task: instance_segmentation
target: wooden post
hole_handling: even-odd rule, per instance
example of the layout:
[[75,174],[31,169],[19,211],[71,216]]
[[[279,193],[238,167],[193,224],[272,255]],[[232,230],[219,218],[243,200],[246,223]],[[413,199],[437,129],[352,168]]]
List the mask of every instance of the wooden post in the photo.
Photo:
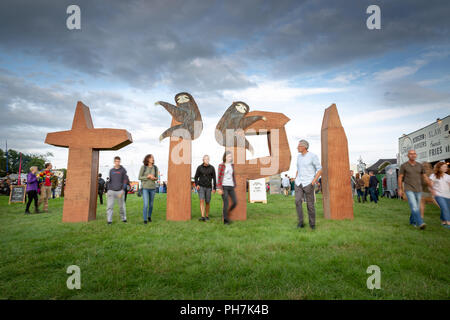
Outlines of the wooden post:
[[321,131],[322,171],[322,184],[324,217],[327,219],[353,219],[353,200],[350,179],[350,171],[348,149],[348,144],[345,132],[340,120],[336,105],[333,104],[325,110]]
[[[168,166],[167,202],[166,217],[167,220],[178,221],[185,221],[191,219],[191,155],[192,141],[177,137],[170,137],[169,157]],[[172,119],[171,127],[181,124],[174,119]]]

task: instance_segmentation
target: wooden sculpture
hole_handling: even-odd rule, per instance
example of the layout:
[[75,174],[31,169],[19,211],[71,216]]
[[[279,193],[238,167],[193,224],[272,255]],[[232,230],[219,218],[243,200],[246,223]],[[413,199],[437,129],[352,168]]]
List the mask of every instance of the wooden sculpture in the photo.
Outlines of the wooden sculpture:
[[248,116],[249,106],[245,103],[240,101],[238,102],[233,102],[231,106],[226,111],[216,126],[215,135],[216,140],[221,146],[230,147],[241,145],[253,153],[253,148],[245,137],[244,130],[254,123],[259,120],[267,120],[262,116]]
[[71,130],[58,132],[48,133],[46,138],[45,143],[60,147],[69,147],[69,152],[63,212],[63,222],[81,222],[93,220],[96,218],[98,184],[99,150],[117,150],[131,143],[132,139],[131,134],[125,130],[119,129],[95,129],[91,117],[89,108],[80,101],[78,101],[73,121]]
[[333,104],[325,110],[321,131],[321,145],[322,167],[322,184],[324,217],[328,219],[353,219],[353,201],[350,180],[350,173],[348,149],[348,144],[345,132],[340,120],[336,105]]
[[160,136],[160,140],[170,136],[168,172],[167,199],[166,219],[176,221],[191,220],[191,163],[192,141],[200,136],[203,127],[201,115],[194,99],[189,93],[182,92],[177,94],[175,97],[176,106],[166,102],[159,101],[155,103],[164,107],[172,116],[171,127]]
[[[242,102],[236,102],[229,107],[219,122],[216,128],[216,139],[221,145],[225,145],[225,149],[231,151],[233,154],[236,184],[235,188],[238,204],[234,210],[230,213],[230,220],[246,220],[247,203],[246,190],[246,183],[248,179],[252,180],[280,173],[288,170],[290,165],[291,155],[284,125],[291,120],[281,113],[257,111],[249,112],[248,105]],[[244,134],[251,135],[267,134],[270,156],[250,160],[246,160],[246,149],[251,150],[251,147],[246,139]],[[243,116],[239,120],[239,115],[235,115],[233,110],[229,111],[231,107],[241,109]],[[226,129],[229,129],[228,136],[232,138],[226,139]],[[234,135],[230,129],[237,130]]]

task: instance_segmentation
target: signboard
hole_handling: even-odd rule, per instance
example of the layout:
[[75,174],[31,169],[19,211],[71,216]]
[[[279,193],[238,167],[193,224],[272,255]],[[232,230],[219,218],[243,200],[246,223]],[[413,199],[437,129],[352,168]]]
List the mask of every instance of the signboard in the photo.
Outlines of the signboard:
[[10,194],[9,203],[24,203],[25,201],[26,190],[26,186],[22,185],[11,185],[11,189]]
[[439,121],[437,121],[428,126],[407,135],[405,135],[399,138],[399,155],[400,165],[407,161],[408,161],[407,154],[409,150],[414,149],[417,154],[417,162],[434,162],[450,158],[450,116],[447,117]]
[[250,180],[249,181],[249,202],[253,203],[254,202],[260,202],[267,203],[266,191],[265,184],[265,178],[260,178],[262,179]]

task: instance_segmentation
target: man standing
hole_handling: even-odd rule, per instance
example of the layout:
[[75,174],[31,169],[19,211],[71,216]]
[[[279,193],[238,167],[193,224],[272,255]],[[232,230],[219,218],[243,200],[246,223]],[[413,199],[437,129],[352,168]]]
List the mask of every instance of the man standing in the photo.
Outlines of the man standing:
[[124,188],[126,185],[126,177],[127,171],[120,165],[121,159],[117,155],[114,159],[114,167],[110,170],[109,175],[109,180],[107,196],[107,220],[108,224],[112,224],[113,210],[116,199],[118,202],[121,220],[125,223],[127,222],[125,205],[124,198]]
[[350,170],[350,176],[352,192],[352,197],[354,197],[356,193],[356,180],[354,176],[354,171],[352,170]]
[[308,152],[309,144],[306,140],[300,140],[298,144],[297,173],[295,183],[295,202],[299,221],[298,225],[299,229],[304,227],[303,218],[303,209],[302,204],[304,195],[306,199],[310,228],[315,230],[315,218],[314,195],[314,186],[321,175],[322,169],[319,159],[315,154]]
[[373,170],[372,172],[371,170],[369,173],[369,191],[371,198],[371,200],[375,202],[376,204],[378,201],[378,197],[376,192],[378,187],[378,180],[374,174]]
[[367,173],[367,171],[365,171],[361,179],[363,180],[364,184],[364,191],[363,202],[367,202],[367,196],[369,193],[369,187],[370,177]]
[[106,182],[105,181],[102,177],[102,175],[100,172],[98,175],[98,193],[101,206],[103,203],[103,195],[105,191],[105,186]]
[[283,190],[284,195],[287,196],[289,195],[290,187],[290,183],[289,178],[287,174],[286,173],[282,180],[282,184]]
[[53,175],[51,179],[51,185],[52,199],[55,199],[56,195],[55,196],[56,189],[58,185],[58,177],[54,175]]
[[53,174],[52,170],[51,172],[52,167],[52,163],[46,163],[45,166],[45,170],[40,173],[39,176],[41,185],[40,190],[41,188],[41,195],[38,203],[38,207],[40,206],[42,202],[44,202],[44,206],[43,208],[44,212],[48,212],[48,200],[51,196],[52,192],[51,193],[52,183],[51,181]]
[[[211,192],[214,193],[216,189],[216,179],[215,170],[213,166],[209,164],[210,159],[208,155],[203,155],[203,163],[197,167],[196,173],[194,178],[194,182],[199,195],[200,203],[200,208],[202,217],[198,220],[205,221],[209,220],[209,213],[211,196]],[[205,215],[205,210],[206,212],[206,218]]]
[[409,150],[407,155],[409,160],[401,165],[398,178],[398,193],[401,198],[405,192],[411,211],[410,220],[410,224],[417,227],[418,226],[421,230],[425,229],[426,225],[423,221],[420,214],[420,206],[422,191],[422,177],[428,185],[430,190],[432,190],[432,183],[426,174],[422,165],[416,161],[417,155],[415,150]]

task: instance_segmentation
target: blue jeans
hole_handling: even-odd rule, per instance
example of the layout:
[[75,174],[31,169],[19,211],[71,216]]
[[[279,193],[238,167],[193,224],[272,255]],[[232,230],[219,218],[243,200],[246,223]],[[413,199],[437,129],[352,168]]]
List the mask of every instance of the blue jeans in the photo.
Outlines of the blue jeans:
[[142,191],[143,199],[144,203],[143,212],[143,217],[144,221],[147,221],[147,218],[151,218],[151,216],[153,208],[153,204],[156,191],[156,189],[149,189],[143,188]]
[[419,226],[424,223],[423,222],[423,221],[420,214],[420,209],[419,207],[421,199],[422,194],[421,192],[405,191],[411,211],[410,220],[410,224],[413,225]]
[[376,189],[374,187],[370,187],[369,189],[370,195],[373,201],[376,203],[378,202],[378,198],[376,193]]
[[440,208],[441,213],[440,218],[441,221],[450,221],[450,198],[447,198],[439,196],[435,196],[435,199],[438,204]]
[[358,202],[359,200],[360,202],[362,197],[363,199],[363,195],[364,195],[362,190],[360,189],[356,189],[357,193]]

